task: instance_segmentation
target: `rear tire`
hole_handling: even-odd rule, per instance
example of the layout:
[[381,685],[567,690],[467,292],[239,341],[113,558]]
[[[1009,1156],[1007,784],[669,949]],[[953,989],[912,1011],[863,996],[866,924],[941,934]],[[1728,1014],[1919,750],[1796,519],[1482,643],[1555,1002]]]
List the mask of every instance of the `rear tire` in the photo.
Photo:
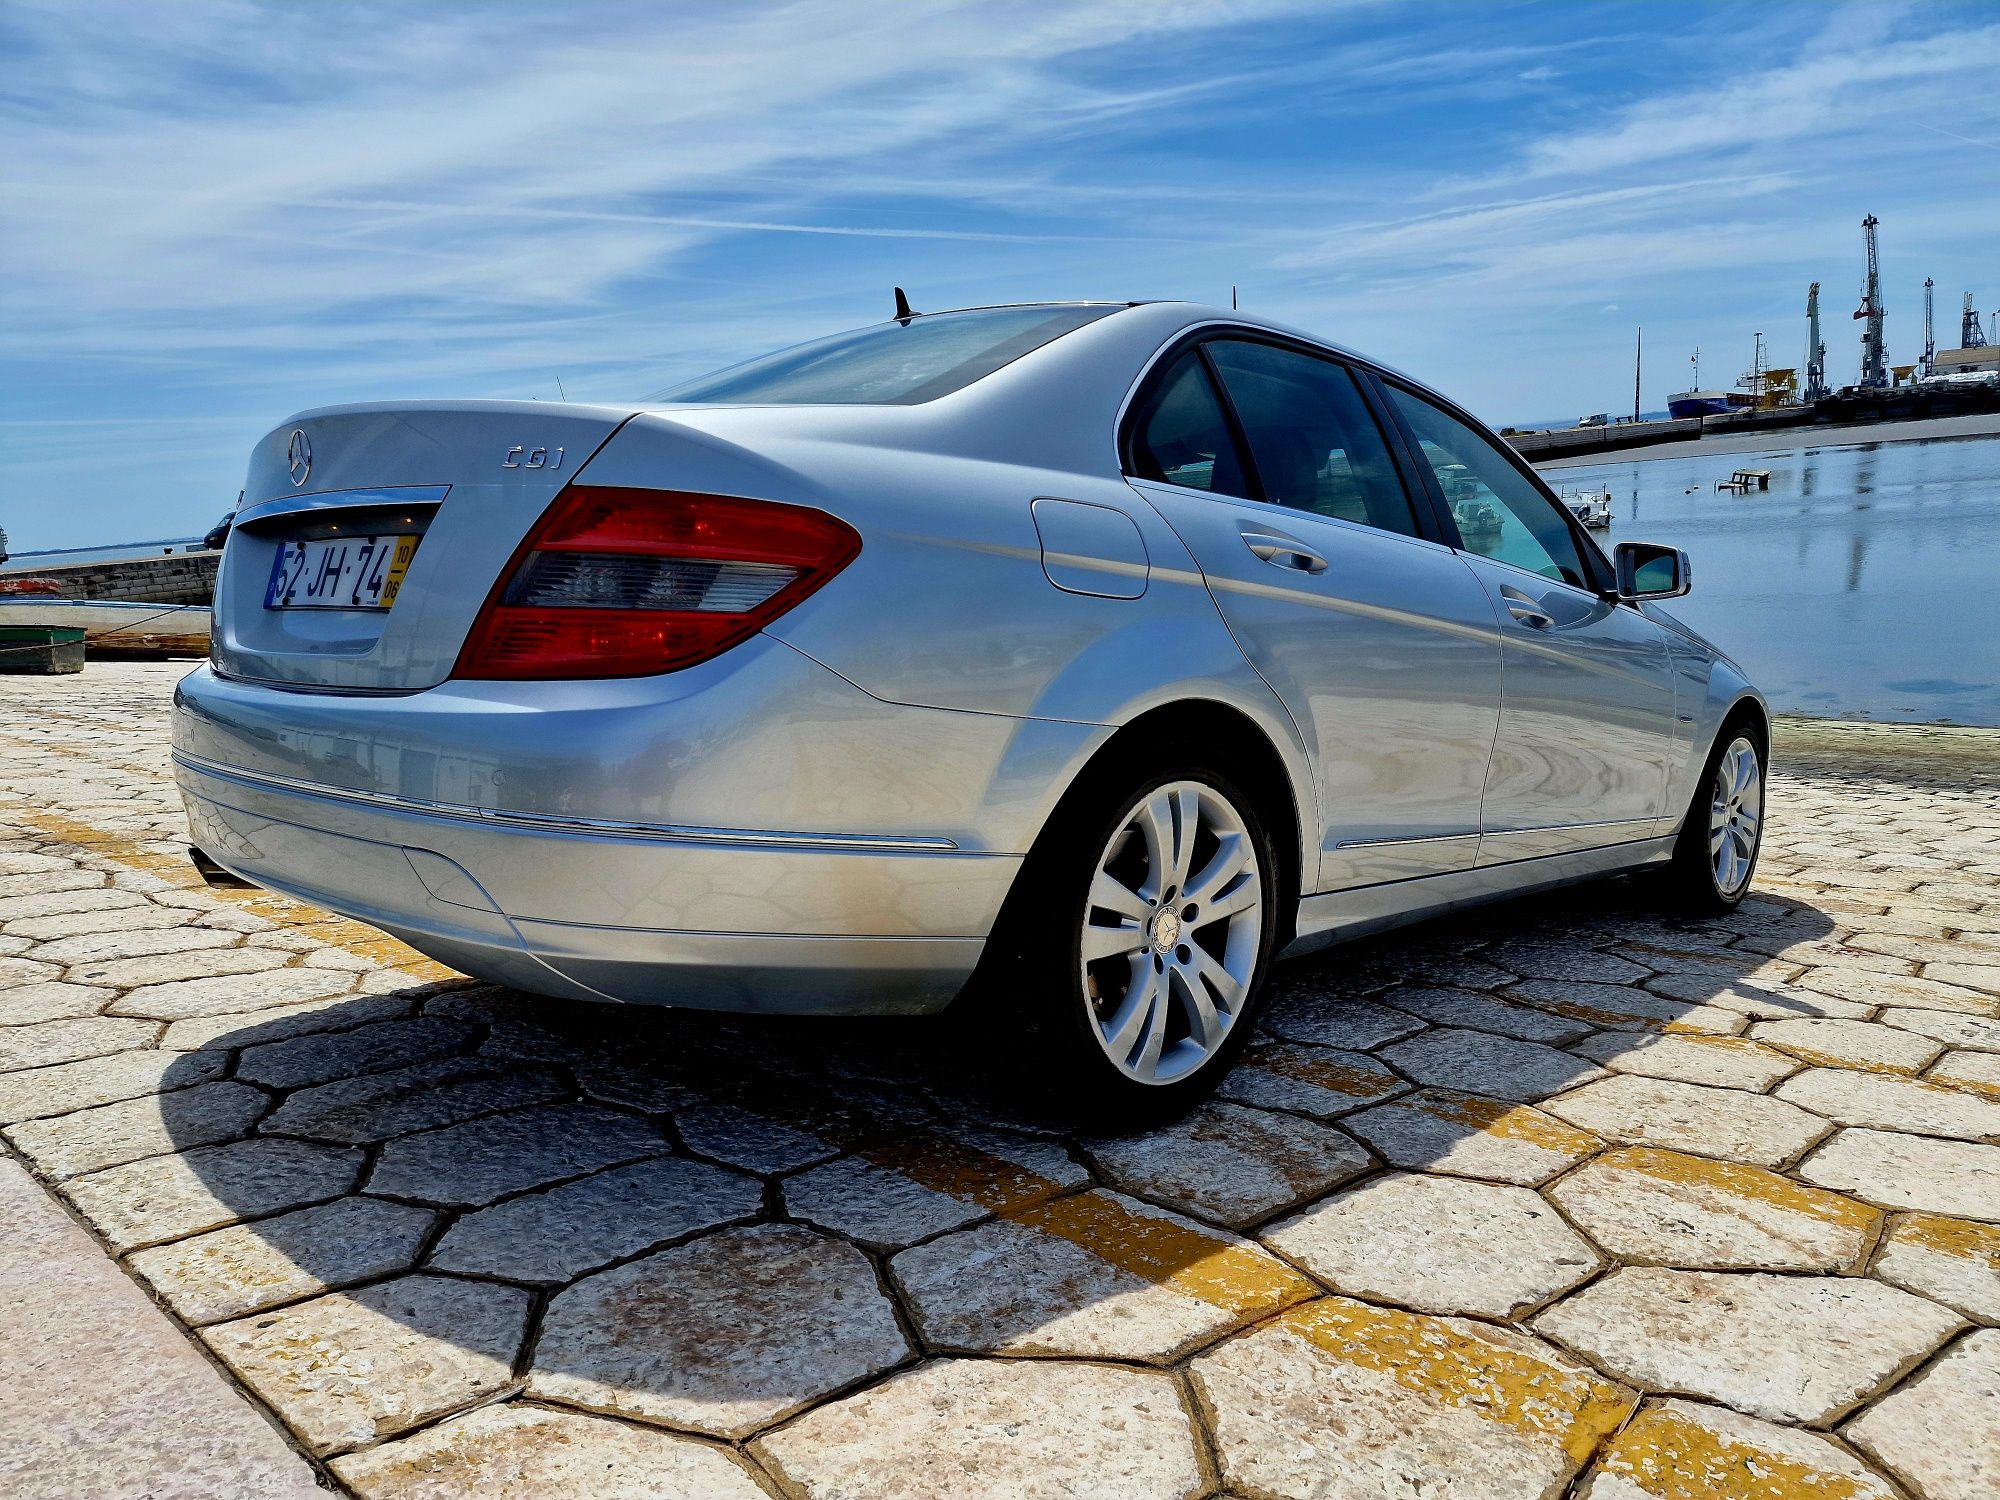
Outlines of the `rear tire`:
[[1752,724],[1740,717],[1725,725],[1710,753],[1685,816],[1671,862],[1662,875],[1663,895],[1670,906],[1692,915],[1716,915],[1735,910],[1749,890],[1760,850],[1764,819],[1765,745]]
[[1029,1034],[1020,1062],[1061,1111],[1111,1129],[1131,1129],[1179,1116],[1213,1090],[1248,1042],[1275,946],[1282,871],[1270,831],[1256,802],[1225,774],[1177,755],[1162,769],[1101,774],[1072,793],[1025,863],[997,933],[996,999]]

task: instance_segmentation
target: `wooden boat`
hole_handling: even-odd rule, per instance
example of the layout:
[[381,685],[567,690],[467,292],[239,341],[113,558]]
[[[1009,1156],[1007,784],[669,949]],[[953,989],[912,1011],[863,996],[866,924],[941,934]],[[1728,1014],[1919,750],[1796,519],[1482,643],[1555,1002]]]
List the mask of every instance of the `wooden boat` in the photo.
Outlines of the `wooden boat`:
[[206,656],[210,646],[211,612],[207,606],[69,599],[33,594],[0,595],[0,626],[27,626],[84,629],[86,649],[89,655]]

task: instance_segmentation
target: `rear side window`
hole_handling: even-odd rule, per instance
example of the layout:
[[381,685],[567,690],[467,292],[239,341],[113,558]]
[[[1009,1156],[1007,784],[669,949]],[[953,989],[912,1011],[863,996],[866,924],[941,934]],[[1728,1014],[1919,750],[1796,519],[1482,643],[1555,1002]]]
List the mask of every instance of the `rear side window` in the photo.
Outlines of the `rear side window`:
[[1341,364],[1264,343],[1217,340],[1206,345],[1240,423],[1266,500],[1296,509],[1410,536],[1419,534],[1415,514],[1382,435],[1351,373]]
[[1031,305],[923,315],[839,334],[771,354],[644,398],[671,403],[907,405],[923,403],[959,390],[1056,339],[1116,311],[1123,304],[1088,306]]
[[1199,352],[1189,349],[1156,382],[1133,418],[1131,463],[1135,477],[1204,490],[1241,498],[1250,496],[1244,465]]

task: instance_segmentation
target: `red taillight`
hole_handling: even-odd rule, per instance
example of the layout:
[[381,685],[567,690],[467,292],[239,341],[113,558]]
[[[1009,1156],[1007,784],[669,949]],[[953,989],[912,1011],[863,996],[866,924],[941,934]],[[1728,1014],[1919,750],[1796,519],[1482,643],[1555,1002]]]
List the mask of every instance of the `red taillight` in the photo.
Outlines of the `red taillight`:
[[648,675],[683,668],[721,654],[794,606],[843,568],[860,550],[860,537],[850,526],[816,509],[761,500],[671,491],[572,485],[559,494],[511,561],[471,628],[453,675],[473,679],[591,678]]

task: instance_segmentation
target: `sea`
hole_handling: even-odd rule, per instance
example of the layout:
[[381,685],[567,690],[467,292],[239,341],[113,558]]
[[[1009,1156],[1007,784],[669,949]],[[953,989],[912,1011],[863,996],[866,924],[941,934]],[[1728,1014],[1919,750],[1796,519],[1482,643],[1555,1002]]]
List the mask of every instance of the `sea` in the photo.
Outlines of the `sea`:
[[[1666,607],[1740,663],[1778,712],[1887,721],[2000,726],[2000,435],[1842,443],[1829,433],[1810,443],[1649,458],[1644,449],[1595,461],[1542,467],[1543,477],[1559,490],[1610,490],[1614,525],[1601,541],[1642,540],[1681,547],[1691,555],[1693,590]],[[1717,490],[1739,466],[1771,470],[1769,490]]]
[[32,573],[35,569],[68,565],[110,563],[201,550],[201,538],[193,537],[130,543],[102,547],[48,550],[32,552],[12,552],[4,565],[0,565],[0,574]]

